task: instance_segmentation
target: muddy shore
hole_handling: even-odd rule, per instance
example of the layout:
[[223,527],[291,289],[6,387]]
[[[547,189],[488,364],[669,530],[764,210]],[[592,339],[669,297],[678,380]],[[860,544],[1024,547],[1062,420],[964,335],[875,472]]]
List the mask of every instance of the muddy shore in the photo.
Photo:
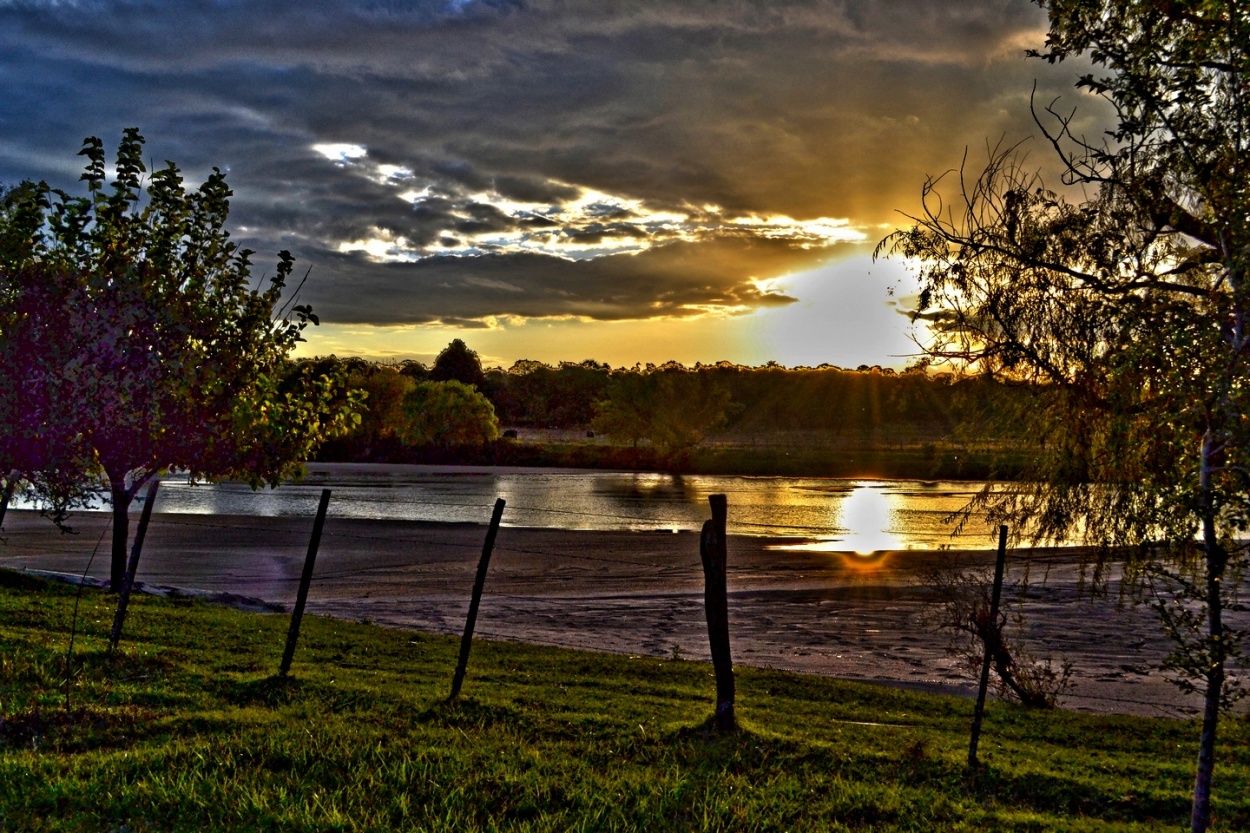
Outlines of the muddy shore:
[[[973,691],[973,679],[947,651],[948,640],[930,621],[932,593],[923,579],[936,554],[913,551],[863,555],[775,550],[778,539],[731,535],[729,542],[730,628],[735,663],[966,695]],[[589,532],[504,527],[499,533],[476,630],[479,637],[623,653],[708,659],[697,536],[692,533]],[[446,634],[460,633],[486,528],[476,525],[329,518],[308,603],[312,613]],[[1114,586],[1109,598],[1091,599],[1079,589],[1079,554],[1074,549],[1013,553],[1009,574],[1020,577],[1027,557],[1032,559],[1030,596],[1022,608],[1033,652],[1073,662],[1076,685],[1062,706],[1086,711],[1181,716],[1194,714],[1200,701],[1183,695],[1154,669],[1169,648],[1149,610],[1117,605]],[[230,602],[255,609],[289,605],[294,598],[312,525],[311,518],[155,514],[137,577],[149,590],[171,587],[227,595]],[[0,567],[108,578],[106,514],[87,513],[74,518],[74,535],[64,535],[32,512],[9,511],[0,545]],[[993,553],[966,551],[943,555],[963,564],[990,566]]]

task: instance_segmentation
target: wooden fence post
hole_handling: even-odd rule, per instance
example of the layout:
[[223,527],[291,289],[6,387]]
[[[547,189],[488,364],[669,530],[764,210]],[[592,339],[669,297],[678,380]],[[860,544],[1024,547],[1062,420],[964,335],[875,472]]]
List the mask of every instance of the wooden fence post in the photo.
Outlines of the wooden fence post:
[[495,505],[477,571],[458,660],[448,701],[455,700],[460,693],[467,667],[476,620],[489,562],[505,505],[504,498],[497,498]]
[[119,595],[118,604],[110,636],[110,651],[115,650],[119,644],[130,597],[133,587],[144,540],[159,487],[159,480],[153,479],[149,485],[139,523]]
[[296,604],[293,611],[279,673],[282,677],[288,674],[294,655],[320,541],[331,494],[331,489],[323,489],[321,495],[297,596]]
[[[968,759],[968,766],[975,769],[978,765],[977,750],[987,692],[989,674],[992,657],[990,644],[985,644],[984,655],[979,682],[978,693],[974,711]],[[997,625],[999,607],[1005,568],[1007,534],[1008,527],[1002,524],[999,528],[999,537],[994,581],[991,600],[990,621],[993,626]]]
[[724,494],[709,495],[712,518],[704,523],[700,541],[700,552],[705,578],[705,607],[711,652],[716,681],[715,723],[721,731],[733,730],[736,726],[734,711],[735,694],[728,625],[727,594],[727,498]]

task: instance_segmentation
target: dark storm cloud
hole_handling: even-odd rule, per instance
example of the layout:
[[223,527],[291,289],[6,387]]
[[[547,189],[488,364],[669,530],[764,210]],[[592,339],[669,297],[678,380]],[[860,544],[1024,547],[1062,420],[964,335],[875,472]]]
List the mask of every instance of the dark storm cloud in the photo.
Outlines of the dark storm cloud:
[[[236,194],[231,226],[261,254],[288,247],[315,270],[310,295],[324,319],[337,322],[472,321],[499,315],[576,315],[602,319],[687,314],[709,307],[741,308],[785,301],[759,292],[750,281],[817,263],[834,252],[806,237],[732,223],[742,217],[845,218],[875,240],[896,209],[914,210],[922,177],[957,164],[965,145],[1032,132],[1026,99],[1037,75],[1044,99],[1069,91],[1073,70],[1022,60],[1023,49],[1041,44],[1042,14],[1026,0],[863,2],[398,2],[0,2],[0,181],[41,177],[68,186],[76,179],[78,141],[90,133],[113,145],[124,126],[140,125],[153,160],[174,159],[198,182],[214,164],[227,170]],[[359,147],[366,155],[336,160],[314,145]],[[609,197],[580,205],[576,224],[566,211],[586,189]],[[351,245],[392,240],[392,250],[371,258]],[[686,225],[649,222],[659,212],[685,215]],[[561,245],[593,248],[554,256]],[[630,239],[637,248],[608,256]]]
[[344,255],[327,252],[317,258],[317,271],[330,271],[347,277],[345,287],[333,287],[314,273],[304,296],[318,309],[327,308],[337,291],[358,295],[369,310],[369,321],[380,324],[451,323],[482,317],[484,308],[496,316],[584,316],[600,320],[694,315],[707,305],[731,310],[789,304],[793,299],[725,276],[753,273],[781,273],[811,266],[816,255],[775,241],[740,239],[697,244],[677,242],[632,256],[569,261],[529,254],[493,254],[476,257],[433,257],[414,264],[375,263],[357,254]]

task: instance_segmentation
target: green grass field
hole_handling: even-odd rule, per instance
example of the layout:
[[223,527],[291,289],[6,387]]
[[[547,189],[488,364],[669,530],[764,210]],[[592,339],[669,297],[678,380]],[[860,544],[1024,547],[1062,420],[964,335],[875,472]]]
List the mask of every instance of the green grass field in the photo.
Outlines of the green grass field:
[[[981,745],[983,768],[973,776],[964,768],[971,702],[764,670],[738,669],[739,732],[723,736],[706,729],[714,684],[708,664],[651,657],[626,657],[486,642],[475,644],[462,699],[445,704],[459,640],[308,617],[291,678],[276,678],[288,617],[242,613],[201,602],[134,598],[121,652],[106,653],[114,598],[89,588],[82,597],[66,707],[66,658],[77,590],[0,572],[0,830],[113,831],[220,830],[322,831],[859,830],[1180,830],[1187,821],[1197,728],[1184,721],[1029,712],[1002,704],[991,704]],[[1215,797],[1217,830],[1250,830],[1250,725],[1244,717],[1224,722]]]
[[889,446],[866,443],[837,445],[811,444],[803,446],[761,445],[757,447],[727,444],[699,446],[673,459],[650,447],[633,448],[586,442],[539,441],[495,445],[482,451],[442,451],[430,456],[413,457],[421,463],[503,465],[644,471],[674,471],[689,474],[739,475],[750,476],[915,479],[1014,479],[1026,468],[1027,458],[1019,451],[943,447],[927,444]]

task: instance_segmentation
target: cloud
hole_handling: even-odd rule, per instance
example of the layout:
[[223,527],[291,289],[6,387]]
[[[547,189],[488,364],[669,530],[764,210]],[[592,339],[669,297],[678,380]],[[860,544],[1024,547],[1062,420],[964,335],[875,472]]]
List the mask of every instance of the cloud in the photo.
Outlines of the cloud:
[[[365,251],[326,252],[314,259],[317,265],[303,293],[324,319],[340,322],[366,322],[386,325],[444,323],[492,318],[573,317],[603,321],[660,317],[682,318],[711,313],[731,316],[754,308],[790,304],[793,297],[761,287],[759,282],[818,263],[826,255],[774,239],[723,238],[711,241],[677,241],[637,253],[570,261],[531,253],[487,254],[475,257],[437,256],[408,262],[371,259]],[[352,276],[349,280],[321,280],[323,272]]]
[[1029,0],[806,2],[648,2],[435,0],[130,2],[0,2],[0,181],[39,177],[72,189],[80,137],[99,134],[110,145],[129,124],[142,127],[153,160],[175,159],[195,181],[220,165],[236,192],[230,226],[259,254],[288,248],[315,271],[308,293],[324,319],[351,322],[479,321],[489,315],[569,315],[597,319],[725,314],[786,302],[751,283],[826,260],[848,242],[880,235],[899,209],[914,211],[923,177],[957,164],[965,146],[1033,132],[1026,101],[1036,76],[1044,98],[1069,90],[1074,69],[1023,61],[1023,46],[1039,44],[1044,17]]

